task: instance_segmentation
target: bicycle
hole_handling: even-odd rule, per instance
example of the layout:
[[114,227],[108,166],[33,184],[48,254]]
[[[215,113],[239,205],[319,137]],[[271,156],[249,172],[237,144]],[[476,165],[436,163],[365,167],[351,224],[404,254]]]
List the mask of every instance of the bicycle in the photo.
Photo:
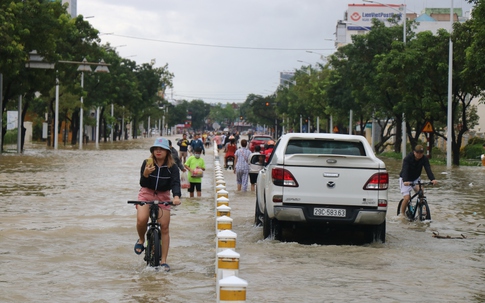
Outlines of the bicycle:
[[[410,186],[414,187],[414,186],[418,185],[418,190],[415,194],[411,196],[405,214],[408,219],[412,221],[416,220],[417,217],[420,221],[431,220],[431,216],[429,207],[426,196],[424,196],[423,187],[426,186],[433,185],[432,181],[426,182],[421,182],[420,180],[415,183],[411,182]],[[401,206],[404,199],[401,199],[398,205],[397,210],[397,215],[399,215],[401,210]],[[417,197],[415,201],[414,200],[415,197]]]
[[162,258],[161,247],[161,232],[160,225],[157,220],[159,215],[159,204],[169,205],[173,205],[173,202],[153,201],[129,201],[126,203],[131,204],[140,205],[142,206],[146,204],[150,205],[150,222],[148,222],[148,228],[146,234],[146,242],[145,255],[144,259],[147,263],[147,266],[157,267],[160,266],[161,256]]

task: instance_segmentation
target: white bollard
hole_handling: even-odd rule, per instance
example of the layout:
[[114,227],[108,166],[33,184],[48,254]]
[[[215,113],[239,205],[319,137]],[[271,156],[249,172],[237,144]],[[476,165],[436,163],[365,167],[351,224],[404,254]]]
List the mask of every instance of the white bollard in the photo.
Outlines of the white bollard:
[[218,281],[217,302],[220,303],[225,303],[246,302],[246,291],[248,284],[246,281],[235,276],[231,276],[226,278],[225,278]]
[[217,242],[216,253],[218,253],[226,249],[231,249],[235,250],[236,246],[236,242],[237,234],[234,232],[230,230],[224,230],[217,233]]
[[229,217],[225,216],[221,216],[216,219],[216,228],[217,232],[218,232],[225,230],[232,230],[232,225],[233,219]]
[[219,198],[223,197],[228,198],[228,191],[225,190],[225,189],[221,189],[216,191],[217,195],[217,198]]
[[224,204],[222,205],[217,207],[216,210],[216,216],[218,217],[225,216],[230,217],[230,212],[231,208],[228,206]]
[[217,280],[218,280],[232,276],[238,276],[239,264],[240,254],[230,249],[226,249],[216,255],[218,259],[216,264]]
[[216,208],[222,205],[230,206],[229,205],[229,199],[225,197],[221,197],[216,199]]

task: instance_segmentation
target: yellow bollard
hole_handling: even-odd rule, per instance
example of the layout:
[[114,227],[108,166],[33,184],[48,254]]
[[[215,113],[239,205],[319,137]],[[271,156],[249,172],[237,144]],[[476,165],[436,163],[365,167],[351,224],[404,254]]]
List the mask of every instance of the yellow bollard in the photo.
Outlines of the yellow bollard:
[[217,191],[217,198],[219,198],[223,197],[228,198],[228,191],[225,190],[225,189],[221,189]]
[[216,199],[216,207],[218,207],[224,205],[229,206],[229,199],[225,197],[221,197]]
[[224,204],[216,208],[216,215],[217,217],[224,216],[230,217],[230,212],[231,208],[228,206]]
[[238,276],[240,254],[230,249],[226,249],[219,253],[217,255],[218,260],[216,265],[217,279],[218,280],[232,276]]
[[237,234],[233,232],[230,230],[224,230],[217,233],[217,237],[218,241],[217,242],[216,253],[220,252],[226,249],[231,249],[235,250]]
[[232,276],[225,278],[218,281],[218,290],[217,295],[218,293],[217,303],[224,303],[229,302],[233,303],[238,302],[246,302],[246,291],[248,284],[246,281],[235,276]]
[[217,191],[221,189],[225,189],[226,188],[225,185],[222,185],[220,184],[216,186],[216,191]]
[[217,231],[227,230],[231,230],[232,229],[232,225],[233,219],[226,216],[221,216],[216,219],[217,225]]

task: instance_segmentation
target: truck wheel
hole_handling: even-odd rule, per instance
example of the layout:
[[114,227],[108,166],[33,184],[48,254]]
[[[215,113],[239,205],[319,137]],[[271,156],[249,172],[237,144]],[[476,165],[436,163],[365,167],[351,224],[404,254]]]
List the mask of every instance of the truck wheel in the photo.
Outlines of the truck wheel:
[[386,235],[386,221],[384,221],[384,222],[378,225],[369,226],[366,231],[366,234],[367,242],[371,243],[374,242],[379,241],[383,243],[385,243]]
[[263,223],[263,217],[264,215],[259,208],[258,198],[256,198],[255,209],[255,216],[254,225],[257,227],[262,225]]
[[282,237],[282,229],[280,224],[277,219],[273,219],[269,218],[267,210],[267,207],[265,207],[263,223],[263,238],[265,239],[269,237],[276,240],[280,241]]

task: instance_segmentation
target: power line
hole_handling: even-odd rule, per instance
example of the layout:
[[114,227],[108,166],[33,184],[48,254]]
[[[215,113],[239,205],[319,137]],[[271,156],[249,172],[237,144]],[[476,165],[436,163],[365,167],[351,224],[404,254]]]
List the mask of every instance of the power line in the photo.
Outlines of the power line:
[[205,44],[198,43],[182,42],[172,41],[156,39],[149,38],[137,37],[125,35],[111,34],[113,36],[139,40],[148,41],[158,42],[163,43],[174,44],[206,47],[221,48],[240,49],[255,50],[290,51],[305,51],[309,50],[311,51],[336,50],[333,48],[287,48],[265,47],[260,47],[238,46],[223,45]]

